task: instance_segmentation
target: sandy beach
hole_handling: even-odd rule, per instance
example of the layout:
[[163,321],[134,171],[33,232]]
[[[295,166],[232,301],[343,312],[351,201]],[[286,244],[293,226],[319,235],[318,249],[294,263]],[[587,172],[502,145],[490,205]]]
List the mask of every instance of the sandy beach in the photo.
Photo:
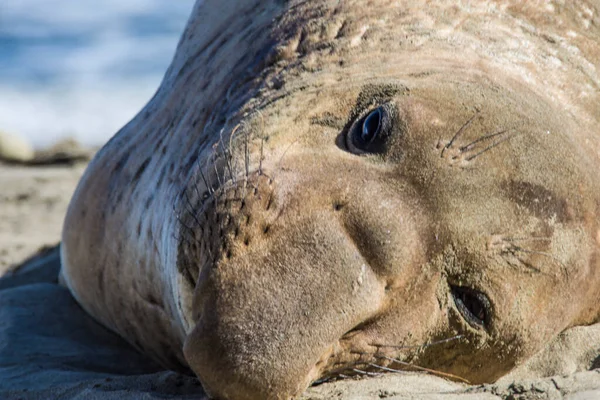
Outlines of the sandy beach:
[[56,166],[31,166],[4,164],[0,163],[0,276],[12,267],[17,265],[36,252],[40,247],[56,245],[60,240],[63,219],[71,197],[81,176],[85,169],[86,164],[82,163],[70,166],[66,165]]

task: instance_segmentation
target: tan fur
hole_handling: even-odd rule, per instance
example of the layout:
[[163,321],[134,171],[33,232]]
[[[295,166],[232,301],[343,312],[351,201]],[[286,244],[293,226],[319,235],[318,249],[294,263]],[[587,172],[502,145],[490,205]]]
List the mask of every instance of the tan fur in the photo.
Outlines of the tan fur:
[[[260,2],[209,1],[197,4],[161,88],[143,111],[102,149],[88,168],[74,196],[64,225],[62,253],[64,279],[79,303],[98,320],[171,368],[192,368],[209,394],[222,399],[286,399],[296,396],[315,380],[390,367],[404,369],[406,364],[452,374],[474,383],[494,381],[518,366],[567,328],[596,323],[600,320],[600,178],[600,4],[596,1],[555,2],[478,1],[462,6],[453,1],[324,1]],[[382,155],[357,155],[347,150],[345,138],[355,120],[382,103],[390,104],[396,117],[393,137]],[[462,317],[451,295],[451,286],[471,288],[488,295],[492,314],[486,328],[476,329]]]

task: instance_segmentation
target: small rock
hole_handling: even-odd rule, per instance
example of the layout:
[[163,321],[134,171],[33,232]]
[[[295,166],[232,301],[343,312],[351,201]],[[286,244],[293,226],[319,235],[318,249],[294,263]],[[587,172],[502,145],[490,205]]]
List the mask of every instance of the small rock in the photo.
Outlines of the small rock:
[[0,131],[0,160],[12,162],[21,162],[30,161],[34,156],[34,151],[32,146],[24,139],[15,135],[10,135],[4,132]]
[[93,151],[85,148],[78,143],[75,139],[68,138],[59,141],[49,148],[36,152],[34,157],[30,162],[31,165],[49,165],[66,164],[70,165],[79,162],[87,162],[93,157]]

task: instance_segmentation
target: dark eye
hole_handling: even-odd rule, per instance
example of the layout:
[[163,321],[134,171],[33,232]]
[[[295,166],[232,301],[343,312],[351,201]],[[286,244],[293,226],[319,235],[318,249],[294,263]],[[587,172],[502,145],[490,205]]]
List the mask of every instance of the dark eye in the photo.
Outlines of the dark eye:
[[347,137],[347,145],[349,150],[358,154],[367,153],[379,153],[383,152],[392,126],[391,118],[391,114],[387,105],[383,105],[371,110],[365,115],[354,123],[348,132]]
[[376,139],[381,129],[382,110],[378,108],[369,113],[362,123],[362,127],[361,131],[360,140],[363,143],[368,145]]
[[466,287],[451,286],[452,295],[457,308],[465,320],[472,326],[476,328],[485,328],[489,320],[490,310],[491,308],[489,300],[485,294]]

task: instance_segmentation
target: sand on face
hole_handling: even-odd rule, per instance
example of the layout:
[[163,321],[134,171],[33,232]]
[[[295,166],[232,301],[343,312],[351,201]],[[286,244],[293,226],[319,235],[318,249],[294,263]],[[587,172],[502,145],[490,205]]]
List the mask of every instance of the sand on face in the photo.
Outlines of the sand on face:
[[63,221],[70,199],[85,168],[85,164],[78,164],[71,166],[53,166],[33,167],[29,166],[4,164],[0,163],[0,276],[4,275],[10,268],[17,265],[33,254],[41,247],[49,245],[54,245],[59,242]]

